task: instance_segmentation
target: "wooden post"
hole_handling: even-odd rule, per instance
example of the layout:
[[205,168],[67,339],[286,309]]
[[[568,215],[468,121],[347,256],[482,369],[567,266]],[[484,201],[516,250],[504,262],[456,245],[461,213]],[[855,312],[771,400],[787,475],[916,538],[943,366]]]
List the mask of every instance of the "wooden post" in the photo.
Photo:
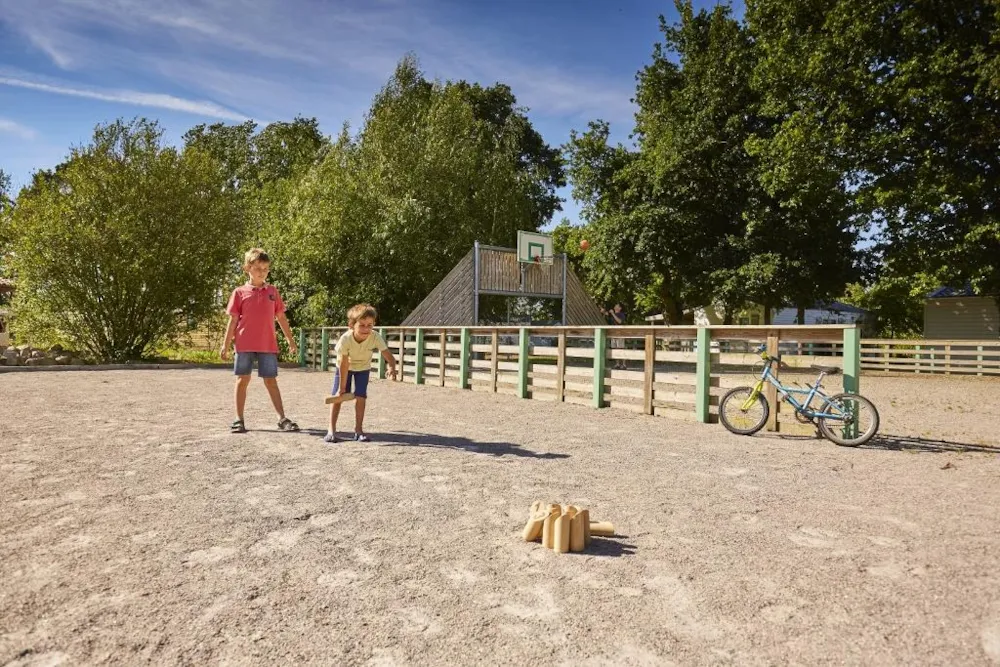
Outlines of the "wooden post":
[[950,376],[951,372],[951,344],[947,342],[944,346],[945,354],[945,374]]
[[518,396],[521,398],[528,398],[528,387],[530,363],[529,364],[530,344],[529,329],[521,327],[519,331],[518,377]]
[[646,333],[644,345],[645,358],[644,365],[643,404],[643,412],[650,415],[654,414],[653,401],[653,388],[655,373],[655,363],[656,339],[654,333]]
[[710,418],[711,345],[711,330],[705,327],[700,327],[697,331],[697,346],[696,385],[695,410],[697,422],[708,423]]
[[307,331],[303,328],[298,331],[298,362],[300,367],[306,367],[306,361]]
[[445,385],[445,376],[447,355],[446,354],[447,334],[446,330],[442,330],[439,338],[440,342],[439,381],[439,386],[444,387]]
[[[860,329],[855,328],[845,329],[843,334],[844,346],[843,369],[843,387],[845,392],[859,394],[859,381],[861,368],[860,361]],[[848,437],[855,437],[857,433],[857,424],[846,425],[845,432]]]
[[915,349],[916,352],[914,356],[916,361],[915,362],[916,371],[915,372],[919,374],[921,372],[922,360],[922,355],[920,354],[921,346],[916,344]]
[[425,332],[423,328],[417,328],[416,335],[415,384],[419,385],[424,384],[425,356]]
[[603,328],[595,328],[594,333],[593,390],[593,405],[596,409],[604,407],[604,389],[606,369],[607,353],[607,331]]
[[471,363],[471,330],[467,327],[463,327],[461,331],[460,346],[461,350],[460,355],[460,370],[459,387],[465,389],[471,387],[470,377]]
[[977,376],[982,376],[983,347],[982,345],[977,345]]
[[843,363],[843,388],[845,392],[852,393],[859,393],[860,363],[860,332],[856,327],[843,330],[843,337],[844,344]]
[[317,338],[314,330],[310,330],[310,368],[316,369],[318,366],[318,359],[316,347],[317,343]]
[[329,370],[329,330],[325,327],[321,329],[321,340],[320,363],[321,370],[325,372]]
[[399,332],[400,339],[399,340],[399,374],[398,379],[400,382],[404,382],[405,375],[404,368],[405,370],[406,333],[406,329],[400,329]]
[[[776,388],[768,382],[765,386],[765,395],[770,407],[766,428],[769,431],[777,431],[777,421],[779,406]],[[766,349],[767,353],[771,356],[777,356],[779,351],[779,335],[777,331],[770,331],[767,338]],[[780,371],[779,368],[780,364],[774,364],[771,371],[777,380]]]
[[556,376],[556,389],[557,401],[562,402],[565,400],[565,378],[566,356],[566,334],[564,330],[561,330],[558,335],[557,361]]
[[498,377],[498,349],[499,345],[498,332],[495,328],[492,333],[491,352],[491,389],[495,394],[497,391]]
[[[387,375],[387,365],[384,357],[379,352],[378,357],[378,379],[386,379]],[[386,342],[386,329],[383,327],[379,329],[379,334],[382,338]]]

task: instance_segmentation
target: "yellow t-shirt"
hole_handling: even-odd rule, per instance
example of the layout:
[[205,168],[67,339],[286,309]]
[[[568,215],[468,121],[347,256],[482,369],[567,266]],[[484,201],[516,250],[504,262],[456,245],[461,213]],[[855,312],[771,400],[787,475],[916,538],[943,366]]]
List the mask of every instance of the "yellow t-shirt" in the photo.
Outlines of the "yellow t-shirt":
[[350,359],[350,370],[355,372],[370,370],[371,366],[372,351],[377,349],[381,352],[388,349],[387,345],[378,332],[374,331],[363,341],[357,341],[354,337],[352,330],[348,330],[338,340],[335,347],[335,353],[338,360],[347,355]]

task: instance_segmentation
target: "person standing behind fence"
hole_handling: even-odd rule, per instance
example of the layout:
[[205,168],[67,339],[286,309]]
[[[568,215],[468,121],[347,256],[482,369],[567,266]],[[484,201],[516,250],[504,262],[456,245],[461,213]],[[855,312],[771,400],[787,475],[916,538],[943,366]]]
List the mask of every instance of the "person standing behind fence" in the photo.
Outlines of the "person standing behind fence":
[[[396,361],[381,335],[373,330],[377,315],[375,308],[368,304],[357,304],[348,311],[348,330],[338,340],[335,347],[337,362],[332,390],[334,396],[350,393],[354,393],[355,409],[355,428],[353,440],[366,443],[370,439],[364,432],[363,426],[371,367],[372,352],[377,349],[389,365],[389,377],[396,380]],[[336,432],[341,403],[332,403],[331,407],[329,431],[324,438],[324,442],[333,443],[338,441]]]
[[[602,312],[606,315],[609,326],[621,326],[626,323],[627,315],[620,302],[615,304],[611,311],[602,308]],[[624,349],[624,340],[617,337],[611,337],[610,342],[611,349]],[[625,360],[616,360],[614,368],[623,370],[627,370],[627,364]]]
[[243,267],[249,278],[248,282],[233,291],[227,307],[230,318],[220,355],[223,360],[228,360],[231,345],[235,342],[234,373],[237,377],[235,392],[236,418],[230,427],[231,433],[245,433],[244,410],[247,390],[255,362],[259,376],[263,381],[279,418],[278,428],[287,431],[299,431],[299,426],[286,417],[277,381],[278,369],[278,350],[275,326],[276,320],[288,341],[290,353],[295,356],[297,349],[285,313],[285,306],[276,287],[266,283],[271,260],[261,248],[246,251]]

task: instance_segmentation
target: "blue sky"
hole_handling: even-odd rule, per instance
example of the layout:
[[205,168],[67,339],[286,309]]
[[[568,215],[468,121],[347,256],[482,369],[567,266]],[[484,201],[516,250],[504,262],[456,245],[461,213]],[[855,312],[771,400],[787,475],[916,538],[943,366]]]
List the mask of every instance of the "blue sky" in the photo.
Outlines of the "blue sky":
[[[616,140],[625,141],[632,126],[634,76],[647,62],[659,36],[657,15],[677,18],[672,1],[635,0],[277,0],[0,0],[0,167],[13,177],[15,188],[25,184],[36,169],[52,167],[64,159],[70,146],[87,143],[96,124],[139,115],[159,119],[172,143],[196,123],[253,119],[263,124],[300,115],[318,118],[326,134],[336,134],[344,120],[357,128],[372,99],[404,54],[414,52],[429,78],[508,83],[549,145],[560,145],[593,118],[609,120]],[[578,209],[570,199],[561,214],[575,221]]]

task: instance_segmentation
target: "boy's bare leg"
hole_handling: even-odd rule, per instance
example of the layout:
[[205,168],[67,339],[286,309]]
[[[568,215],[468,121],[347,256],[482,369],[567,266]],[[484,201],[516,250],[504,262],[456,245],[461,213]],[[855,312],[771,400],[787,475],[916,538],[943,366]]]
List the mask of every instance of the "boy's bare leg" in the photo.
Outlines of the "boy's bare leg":
[[366,402],[366,398],[356,397],[355,402],[356,421],[355,432],[359,434],[363,433],[363,425],[365,413]]
[[282,401],[279,388],[277,382],[277,378],[263,378],[263,380],[274,408],[278,414],[279,420],[285,418]]
[[330,420],[329,433],[336,433],[336,428],[340,410],[341,408],[341,403],[331,404]]
[[247,376],[238,376],[235,388],[235,399],[236,415],[238,419],[243,420],[244,416],[244,411],[247,393],[247,388],[250,382],[251,378],[248,374]]

